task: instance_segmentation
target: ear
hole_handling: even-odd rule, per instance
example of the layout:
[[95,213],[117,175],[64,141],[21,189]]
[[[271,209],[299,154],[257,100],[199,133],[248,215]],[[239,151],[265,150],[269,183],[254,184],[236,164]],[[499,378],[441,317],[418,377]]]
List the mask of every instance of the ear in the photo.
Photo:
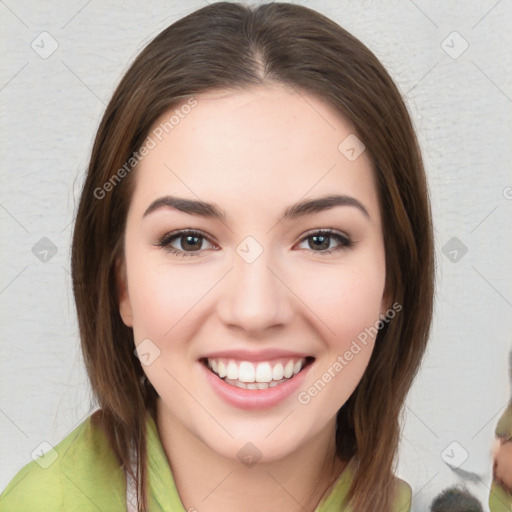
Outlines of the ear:
[[124,258],[121,258],[116,261],[115,269],[116,275],[117,295],[119,303],[119,309],[120,315],[124,323],[128,327],[133,327],[133,318],[131,305],[128,291],[126,265]]

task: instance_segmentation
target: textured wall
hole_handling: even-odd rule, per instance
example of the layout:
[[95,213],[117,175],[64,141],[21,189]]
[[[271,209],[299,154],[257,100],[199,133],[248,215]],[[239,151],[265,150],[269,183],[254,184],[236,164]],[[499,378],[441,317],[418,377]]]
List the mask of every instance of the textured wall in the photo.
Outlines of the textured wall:
[[[494,426],[509,397],[506,360],[512,333],[512,288],[511,284],[512,224],[511,121],[512,115],[511,42],[512,5],[510,1],[444,2],[440,0],[348,1],[313,0],[298,2],[325,13],[366,43],[383,62],[404,94],[420,138],[431,188],[437,241],[438,281],[435,322],[428,354],[407,403],[398,471],[414,488],[414,511],[425,511],[433,496],[451,483],[464,482],[485,502],[487,498],[491,467],[489,452]],[[42,441],[55,445],[89,413],[90,397],[79,349],[70,284],[69,253],[72,221],[78,192],[94,133],[104,108],[123,71],[145,43],[171,22],[206,4],[202,1],[121,1],[115,2],[7,0],[0,2],[3,61],[0,69],[1,147],[0,231],[2,236],[0,267],[1,342],[0,347],[0,490],[12,478]],[[451,470],[445,461],[461,466],[459,471]]]

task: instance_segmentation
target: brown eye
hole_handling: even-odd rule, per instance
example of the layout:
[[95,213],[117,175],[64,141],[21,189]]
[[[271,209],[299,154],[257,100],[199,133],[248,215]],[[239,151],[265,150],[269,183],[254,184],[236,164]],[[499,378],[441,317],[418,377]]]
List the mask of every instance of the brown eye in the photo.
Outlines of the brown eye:
[[[166,234],[156,245],[165,249],[171,253],[185,257],[190,256],[198,256],[201,252],[202,246],[204,241],[208,241],[210,243],[206,237],[201,233],[197,231],[186,230],[182,231]],[[180,247],[174,245],[177,240]]]
[[[323,230],[311,233],[301,239],[301,243],[308,241],[308,248],[314,252],[318,252],[320,254],[329,254],[333,252],[352,247],[354,243],[348,238],[340,233],[329,230]],[[334,247],[330,247],[333,240],[337,241],[338,245]]]

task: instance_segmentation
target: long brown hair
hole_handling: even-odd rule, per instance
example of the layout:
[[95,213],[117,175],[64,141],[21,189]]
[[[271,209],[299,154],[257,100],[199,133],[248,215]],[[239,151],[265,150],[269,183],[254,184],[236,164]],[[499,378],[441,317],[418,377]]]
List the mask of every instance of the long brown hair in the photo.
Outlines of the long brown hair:
[[[400,431],[400,416],[404,401],[423,356],[430,328],[433,303],[434,259],[431,215],[423,163],[412,123],[397,87],[371,50],[334,22],[310,8],[286,3],[271,3],[251,8],[237,3],[219,2],[195,11],[162,31],[137,57],[121,81],[107,107],[97,133],[77,213],[72,246],[72,275],[84,361],[95,398],[101,409],[97,415],[121,464],[138,481],[139,511],[147,511],[145,416],[148,411],[155,417],[157,393],[144,378],[142,367],[134,352],[134,332],[121,321],[116,285],[116,264],[123,256],[123,236],[136,168],[132,171],[125,166],[145,141],[154,122],[169,109],[209,90],[239,90],[275,82],[326,99],[337,112],[352,123],[371,158],[378,186],[386,257],[386,292],[403,307],[400,314],[379,331],[368,368],[353,394],[337,413],[336,454],[346,462],[355,455],[356,472],[349,496],[354,511],[390,510],[393,497],[392,484]],[[135,475],[129,467],[129,447],[133,442],[139,458]]]

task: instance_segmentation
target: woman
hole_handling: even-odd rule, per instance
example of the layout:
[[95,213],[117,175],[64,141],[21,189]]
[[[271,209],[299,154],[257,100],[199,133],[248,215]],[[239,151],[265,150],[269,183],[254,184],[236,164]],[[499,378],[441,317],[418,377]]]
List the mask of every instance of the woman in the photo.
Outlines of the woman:
[[489,508],[491,512],[505,512],[511,509],[512,505],[512,404],[509,404],[499,420],[495,430],[496,440],[493,457],[493,481],[489,498]]
[[434,260],[431,219],[425,175],[412,124],[396,86],[373,53],[331,20],[305,7],[282,3],[253,8],[222,2],[202,8],[168,27],[142,51],[125,75],[110,101],[97,134],[77,214],[72,249],[72,272],[83,353],[91,385],[100,408],[56,447],[59,458],[44,470],[37,461],[22,468],[0,498],[0,510],[98,510],[225,510],[406,511],[410,507],[411,487],[393,476],[402,407],[426,347],[432,314]]
[[[489,500],[489,508],[491,512],[506,512],[512,508],[512,398],[508,405],[500,417],[495,429],[495,443],[493,447],[493,480]],[[512,349],[509,353],[509,376],[512,391]]]

